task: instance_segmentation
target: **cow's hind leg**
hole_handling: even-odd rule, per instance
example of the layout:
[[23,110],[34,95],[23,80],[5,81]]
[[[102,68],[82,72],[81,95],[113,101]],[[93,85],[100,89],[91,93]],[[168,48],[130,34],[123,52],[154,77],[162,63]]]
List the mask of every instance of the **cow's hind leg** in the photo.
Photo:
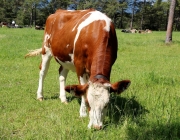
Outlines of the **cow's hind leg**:
[[43,84],[46,74],[47,74],[50,63],[50,61],[52,57],[50,50],[48,50],[50,49],[46,50],[46,53],[42,55],[42,62],[40,67],[39,80],[39,84],[37,92],[37,99],[41,101],[43,100]]
[[60,94],[59,98],[61,99],[61,102],[66,103],[67,103],[66,95],[65,90],[65,84],[67,75],[69,71],[69,70],[66,69],[61,66],[59,69],[59,75],[60,89]]

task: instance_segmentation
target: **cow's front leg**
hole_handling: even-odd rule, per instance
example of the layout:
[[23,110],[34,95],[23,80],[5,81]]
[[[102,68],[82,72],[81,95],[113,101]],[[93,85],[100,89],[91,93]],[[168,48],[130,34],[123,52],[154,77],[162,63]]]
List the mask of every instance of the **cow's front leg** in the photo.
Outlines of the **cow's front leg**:
[[85,102],[85,97],[83,96],[81,96],[81,100],[80,113],[80,117],[86,117],[87,115],[86,110],[87,110]]
[[59,69],[59,75],[60,89],[60,94],[59,98],[60,98],[62,103],[67,103],[66,95],[65,90],[65,84],[67,75],[69,71],[69,70],[66,69],[61,66]]
[[42,55],[42,62],[40,66],[39,81],[39,83],[37,93],[37,99],[41,101],[43,100],[43,85],[46,74],[47,74],[50,63],[50,61],[52,57],[51,53],[47,51],[46,54]]
[[[85,101],[85,96],[81,96],[81,100],[80,113],[80,117],[86,117],[87,115],[86,111],[87,109]],[[88,74],[83,74],[83,77],[79,77],[79,82],[80,80],[81,85],[83,85],[87,83],[89,78]]]

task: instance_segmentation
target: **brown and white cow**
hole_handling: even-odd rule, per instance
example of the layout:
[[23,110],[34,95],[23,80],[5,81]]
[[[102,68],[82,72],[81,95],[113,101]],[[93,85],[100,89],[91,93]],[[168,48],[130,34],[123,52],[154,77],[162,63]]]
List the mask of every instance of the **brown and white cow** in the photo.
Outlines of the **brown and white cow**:
[[146,29],[145,32],[148,33],[152,33],[152,30]]
[[[87,116],[86,110],[86,106],[88,107],[90,120],[88,127],[91,128],[91,126],[98,129],[101,129],[103,125],[103,119],[105,115],[111,92],[121,93],[129,86],[130,82],[129,80],[125,80],[117,82],[113,84],[110,83],[110,78],[111,68],[115,61],[117,57],[117,39],[115,29],[111,19],[104,14],[98,11],[91,9],[87,10],[70,11],[62,10],[58,10],[47,18],[43,44],[41,49],[35,50],[26,55],[26,57],[35,55],[42,54],[42,62],[40,68],[39,84],[37,92],[37,98],[42,101],[43,97],[43,82],[49,66],[51,58],[54,57],[57,62],[61,65],[59,69],[60,93],[60,98],[62,102],[67,102],[66,98],[65,91],[74,93],[77,96],[82,96],[80,111],[80,117],[84,117]],[[65,87],[65,83],[67,75],[69,70],[76,72],[80,85],[71,85]]]

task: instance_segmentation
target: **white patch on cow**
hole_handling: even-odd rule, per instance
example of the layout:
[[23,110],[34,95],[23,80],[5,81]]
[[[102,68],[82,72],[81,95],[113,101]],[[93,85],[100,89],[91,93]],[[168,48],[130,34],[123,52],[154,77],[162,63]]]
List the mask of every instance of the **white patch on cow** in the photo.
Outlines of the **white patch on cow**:
[[103,85],[108,88],[112,87],[111,86],[111,84],[109,83],[104,83]]
[[46,33],[44,37],[44,43],[46,43],[49,38],[50,40],[51,35],[50,35]]
[[80,78],[80,83],[83,83],[80,85],[84,85],[85,84],[84,79],[84,78],[80,76],[79,80]]
[[69,56],[71,57],[71,61],[74,65],[74,54],[69,54]]
[[87,83],[89,78],[89,75],[86,73],[84,73],[82,78],[81,75],[79,79],[80,79],[81,86],[82,85],[83,85]]
[[75,67],[73,63],[68,61],[62,62],[62,61],[57,58],[59,57],[55,57],[59,64],[60,64],[66,69],[70,70],[74,72],[76,71]]
[[71,45],[67,44],[66,48],[67,48]]
[[[75,45],[82,29],[90,24],[95,21],[102,20],[104,20],[106,22],[106,26],[104,28],[105,31],[109,32],[110,29],[111,19],[106,16],[107,15],[100,13],[102,12],[97,11],[94,11],[90,12],[84,15],[81,19],[85,16],[89,14],[90,14],[90,16],[86,18],[83,22],[80,23],[77,29],[78,30],[75,37],[74,42],[74,50],[72,51],[75,51]],[[78,23],[77,23],[73,29],[72,31],[74,31]]]
[[54,21],[53,19],[52,24],[54,24],[56,20],[56,18],[54,18]]
[[[47,46],[45,44],[44,46],[46,54],[51,56],[52,57],[51,49]],[[42,56],[43,56],[43,55],[42,54]],[[45,56],[45,55],[44,54],[44,56]]]
[[81,10],[81,12],[88,11],[86,10]]
[[46,54],[48,54],[52,56],[52,53],[50,47],[50,46],[52,44],[48,43],[48,46],[46,46],[49,39],[50,39],[51,35],[50,35],[46,33],[44,39],[44,46]]
[[105,107],[108,105],[109,101],[110,95],[109,91],[107,87],[101,84],[89,82],[89,86],[87,94],[87,99],[89,103],[91,109],[89,113],[90,121],[88,125],[88,126],[90,129],[92,125],[95,127],[102,127],[104,118],[105,117],[107,108]]

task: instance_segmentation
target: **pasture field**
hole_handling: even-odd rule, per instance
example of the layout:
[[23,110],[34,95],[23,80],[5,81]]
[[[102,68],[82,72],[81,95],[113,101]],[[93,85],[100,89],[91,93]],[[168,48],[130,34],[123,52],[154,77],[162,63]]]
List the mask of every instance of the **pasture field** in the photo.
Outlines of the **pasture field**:
[[[180,54],[180,32],[173,32],[173,42],[170,46],[164,44],[166,32],[154,32],[151,34],[132,34],[122,33],[119,29],[117,32],[119,48],[118,53],[118,57],[112,69],[111,78],[111,82],[115,82],[124,79],[131,79],[131,86],[119,96],[112,93],[107,115],[104,122],[105,126],[103,130],[98,131],[86,128],[90,118],[79,118],[80,99],[73,96],[67,93],[69,104],[67,105],[61,103],[58,97],[59,91],[58,71],[59,65],[52,59],[49,71],[45,80],[44,95],[45,99],[42,103],[36,100],[36,91],[38,86],[39,66],[41,60],[41,56],[24,59],[24,55],[29,51],[41,47],[43,39],[43,31],[28,28],[20,29],[16,29],[0,28],[0,140],[16,139],[53,140],[140,140],[176,140],[180,139]],[[78,81],[75,73],[70,72],[68,75],[67,84],[77,84]]]

